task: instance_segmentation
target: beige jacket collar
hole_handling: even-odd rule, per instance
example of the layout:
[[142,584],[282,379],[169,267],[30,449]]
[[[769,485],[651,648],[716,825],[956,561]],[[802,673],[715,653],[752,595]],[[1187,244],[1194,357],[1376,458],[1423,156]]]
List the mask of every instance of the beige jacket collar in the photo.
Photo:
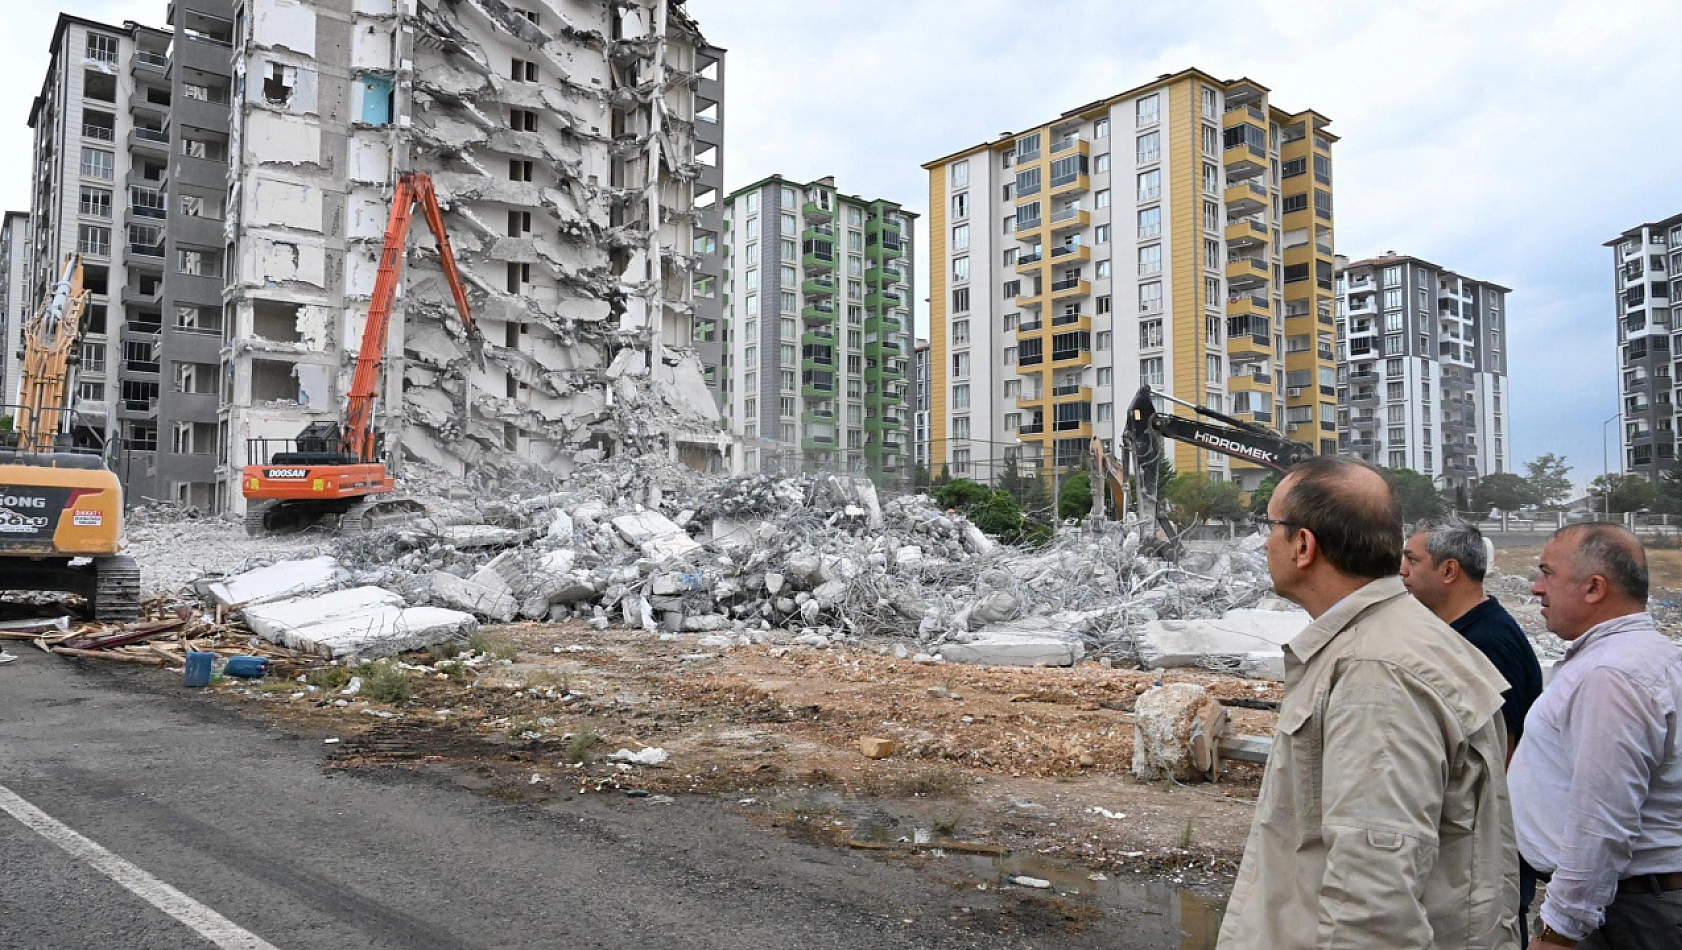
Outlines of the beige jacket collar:
[[1320,617],[1313,621],[1300,633],[1285,645],[1300,663],[1307,664],[1315,655],[1370,607],[1407,593],[1398,574],[1373,580],[1346,596]]

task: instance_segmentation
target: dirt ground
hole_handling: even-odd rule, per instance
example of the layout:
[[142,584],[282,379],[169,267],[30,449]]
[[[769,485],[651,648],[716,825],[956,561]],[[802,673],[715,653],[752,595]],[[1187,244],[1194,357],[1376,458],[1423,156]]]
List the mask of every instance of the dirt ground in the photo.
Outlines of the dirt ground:
[[[719,795],[749,806],[766,825],[829,845],[914,855],[931,850],[1041,857],[1096,871],[1147,874],[1183,885],[1225,887],[1241,854],[1259,787],[1260,766],[1232,761],[1215,784],[1140,783],[1131,777],[1133,701],[1158,675],[1086,664],[1072,669],[1013,669],[918,663],[866,648],[746,647],[698,651],[692,638],[555,623],[489,628],[476,644],[499,658],[468,671],[447,659],[410,656],[407,701],[381,702],[341,694],[340,684],[312,690],[295,679],[309,669],[281,665],[262,683],[225,680],[213,688],[247,713],[292,731],[336,741],[331,768],[440,770],[485,793],[511,801],[536,802],[574,795]],[[1225,701],[1240,734],[1271,734],[1280,685],[1190,672],[1163,674],[1163,682],[1200,682]],[[670,757],[658,766],[611,761],[614,752],[661,749]],[[892,739],[899,750],[887,759],[867,759],[858,746],[861,737]]]
[[[1682,549],[1659,546],[1653,543],[1646,543],[1651,583],[1653,587],[1673,590],[1682,588]],[[1539,561],[1543,545],[1542,540],[1530,544],[1497,546],[1495,561],[1497,567],[1506,572],[1531,581]]]

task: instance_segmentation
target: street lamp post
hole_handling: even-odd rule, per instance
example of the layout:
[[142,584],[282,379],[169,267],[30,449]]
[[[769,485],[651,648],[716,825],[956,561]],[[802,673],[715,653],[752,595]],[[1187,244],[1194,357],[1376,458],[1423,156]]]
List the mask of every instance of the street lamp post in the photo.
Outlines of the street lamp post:
[[1609,500],[1610,496],[1609,465],[1606,445],[1607,441],[1607,426],[1621,417],[1621,408],[1620,411],[1603,421],[1603,436],[1602,441],[1603,463],[1603,516],[1609,518]]

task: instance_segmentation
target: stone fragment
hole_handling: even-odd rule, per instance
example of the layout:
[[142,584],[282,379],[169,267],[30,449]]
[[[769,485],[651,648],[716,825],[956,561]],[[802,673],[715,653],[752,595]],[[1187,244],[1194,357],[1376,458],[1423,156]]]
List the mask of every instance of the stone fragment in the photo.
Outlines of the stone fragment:
[[431,607],[405,607],[401,596],[375,587],[359,587],[322,595],[276,601],[246,608],[242,616],[252,632],[265,639],[302,652],[333,658],[348,656],[385,656],[472,635],[479,625],[470,613]]
[[611,520],[614,528],[625,541],[637,547],[644,556],[657,563],[684,557],[700,549],[700,545],[687,535],[678,525],[656,511],[645,510],[630,514],[622,515]]
[[1235,609],[1225,612],[1220,619],[1188,620],[1155,620],[1145,624],[1138,635],[1137,650],[1141,663],[1149,668],[1200,668],[1228,672],[1251,678],[1282,680],[1284,675],[1283,645],[1302,631],[1310,621],[1309,615],[1299,610],[1279,611],[1252,609]]
[[201,582],[201,592],[223,607],[230,607],[296,596],[303,593],[325,589],[350,581],[350,575],[334,557],[322,556],[309,559],[283,561],[217,581]]
[[897,750],[897,744],[894,740],[874,737],[861,737],[859,741],[859,747],[862,754],[866,757],[872,759],[883,759],[893,756]]
[[774,597],[778,596],[784,588],[785,584],[785,580],[782,574],[774,572],[769,572],[764,575],[764,581],[765,589],[768,595]]
[[[482,582],[478,578],[466,579],[439,571],[429,576],[428,583],[432,595],[447,604],[485,618],[502,622],[511,622],[519,614],[520,606],[505,585],[498,587]],[[498,579],[493,572],[489,578]]]
[[1138,698],[1135,705],[1133,774],[1142,781],[1154,781],[1167,777],[1183,783],[1208,778],[1218,761],[1217,743],[1228,727],[1225,709],[1201,687],[1194,684],[1174,683],[1152,688]]

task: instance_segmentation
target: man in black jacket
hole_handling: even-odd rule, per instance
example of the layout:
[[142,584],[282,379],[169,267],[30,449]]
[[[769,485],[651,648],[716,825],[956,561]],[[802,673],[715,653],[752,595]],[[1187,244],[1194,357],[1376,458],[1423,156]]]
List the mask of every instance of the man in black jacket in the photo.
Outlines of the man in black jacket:
[[[1510,614],[1484,590],[1483,582],[1488,569],[1488,549],[1478,527],[1458,519],[1428,519],[1417,523],[1404,546],[1401,578],[1415,598],[1462,635],[1494,664],[1509,684],[1502,710],[1508,734],[1508,762],[1522,735],[1525,717],[1542,690],[1542,673],[1531,644]],[[1521,928],[1528,943],[1527,923],[1522,914],[1534,895],[1536,880],[1533,870],[1521,863]]]

